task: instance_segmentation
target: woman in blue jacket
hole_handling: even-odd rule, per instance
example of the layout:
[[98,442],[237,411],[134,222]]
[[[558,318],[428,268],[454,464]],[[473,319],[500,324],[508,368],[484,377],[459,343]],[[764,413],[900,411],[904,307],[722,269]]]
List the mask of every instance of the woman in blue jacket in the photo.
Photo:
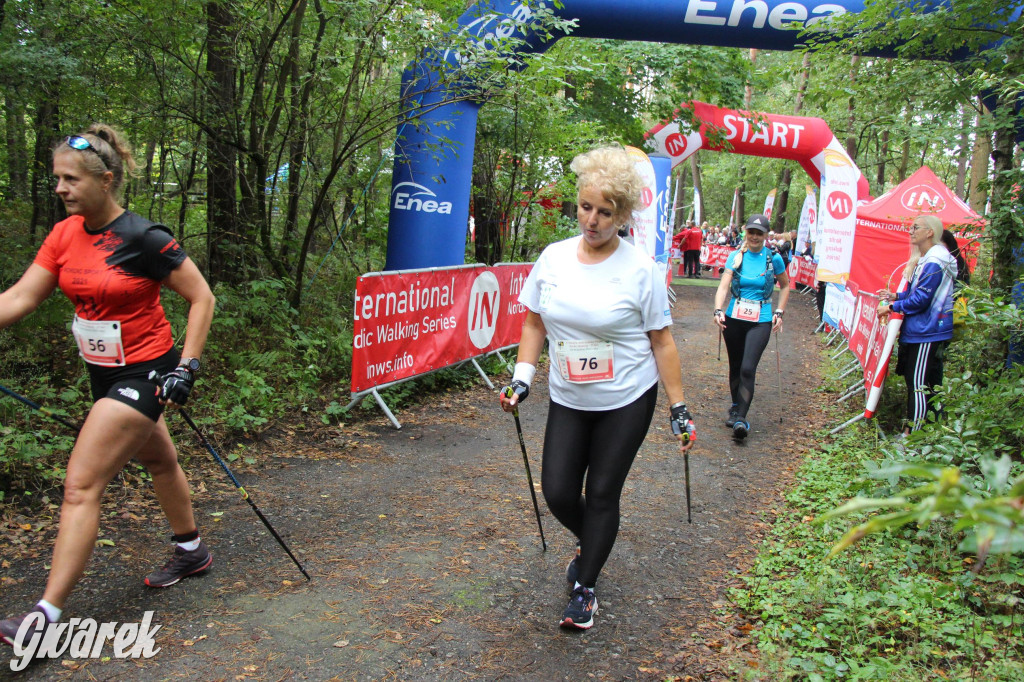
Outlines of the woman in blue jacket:
[[909,288],[897,294],[888,291],[879,304],[878,314],[900,313],[904,315],[898,351],[897,371],[904,376],[907,386],[907,422],[903,434],[920,429],[929,412],[938,413],[942,408],[932,403],[934,388],[942,384],[944,354],[945,348],[953,333],[953,286],[957,276],[957,263],[940,241],[943,228],[941,221],[936,216],[918,216],[911,226],[911,245],[923,254],[917,264]]

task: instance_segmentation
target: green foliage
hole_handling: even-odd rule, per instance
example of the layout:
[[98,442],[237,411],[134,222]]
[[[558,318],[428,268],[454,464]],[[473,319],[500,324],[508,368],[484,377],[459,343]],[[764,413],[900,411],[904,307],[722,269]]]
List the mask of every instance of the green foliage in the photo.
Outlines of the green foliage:
[[[786,497],[786,503],[742,588],[732,592],[738,606],[759,619],[762,626],[755,631],[762,657],[759,671],[744,671],[744,679],[783,680],[877,680],[966,679],[974,672],[978,679],[1013,680],[1021,675],[1022,631],[1018,602],[1024,582],[1024,560],[1015,555],[992,559],[979,577],[965,569],[973,562],[957,549],[959,530],[950,523],[940,519],[923,528],[897,528],[870,536],[830,561],[825,558],[844,531],[827,512],[852,495],[872,491],[875,485],[857,474],[876,457],[876,444],[865,429],[856,429],[809,455],[796,477],[797,485]],[[821,523],[810,522],[820,514]]]
[[[870,428],[860,424],[806,458],[785,510],[762,548],[746,587],[733,593],[738,605],[763,621],[757,634],[767,678],[749,670],[747,676],[760,679],[883,680],[956,679],[1017,680],[1024,674],[1021,600],[1024,595],[1024,468],[1021,458],[1024,428],[1019,418],[1024,394],[1024,368],[1003,366],[1006,336],[1022,328],[1020,311],[987,289],[968,289],[969,312],[965,330],[952,345],[945,384],[937,394],[945,415],[904,439],[879,441]],[[898,401],[890,408],[901,414],[904,406]],[[888,388],[903,382],[889,378]]]

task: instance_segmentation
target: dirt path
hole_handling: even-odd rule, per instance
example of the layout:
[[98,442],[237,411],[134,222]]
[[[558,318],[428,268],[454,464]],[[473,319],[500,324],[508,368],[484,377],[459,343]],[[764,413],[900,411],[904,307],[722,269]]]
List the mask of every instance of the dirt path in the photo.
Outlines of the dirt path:
[[[100,621],[136,621],[153,609],[160,652],[149,660],[48,661],[34,665],[18,679],[132,680],[215,679],[487,680],[632,679],[727,679],[723,654],[745,646],[748,627],[725,607],[725,591],[747,565],[794,468],[820,422],[814,311],[811,299],[793,295],[780,347],[787,406],[781,426],[774,343],[763,357],[751,418],[754,430],[743,444],[734,443],[722,420],[727,407],[726,360],[716,361],[717,337],[710,313],[714,289],[699,281],[678,285],[674,333],[681,352],[688,403],[698,423],[700,440],[691,457],[692,525],[686,522],[683,462],[671,438],[662,394],[654,422],[625,488],[620,536],[598,584],[600,611],[594,628],[586,632],[562,632],[556,624],[567,599],[563,575],[573,542],[540,502],[549,551],[542,552],[512,419],[498,410],[494,394],[483,387],[437,397],[398,415],[405,428],[396,430],[377,412],[341,429],[298,430],[262,444],[262,467],[237,472],[254,499],[314,576],[307,584],[220,471],[197,451],[191,468],[198,519],[216,558],[212,572],[162,591],[145,589],[140,579],[166,556],[164,526],[152,496],[114,488],[109,492],[100,536],[114,543],[98,547],[89,572],[68,603],[68,616],[90,616]],[[1,543],[0,600],[5,612],[27,607],[41,592],[54,530],[39,518],[9,517]],[[539,484],[541,438],[546,412],[546,382],[539,380],[521,415],[535,481]],[[0,676],[11,675],[4,659]]]

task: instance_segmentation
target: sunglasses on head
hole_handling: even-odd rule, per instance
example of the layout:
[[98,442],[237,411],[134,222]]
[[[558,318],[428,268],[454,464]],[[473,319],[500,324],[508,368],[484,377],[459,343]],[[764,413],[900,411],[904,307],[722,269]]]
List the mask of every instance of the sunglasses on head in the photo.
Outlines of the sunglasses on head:
[[104,165],[105,169],[109,167],[104,157],[97,148],[92,145],[86,138],[79,136],[68,136],[65,141],[66,144],[73,149],[81,151],[89,150],[96,154]]

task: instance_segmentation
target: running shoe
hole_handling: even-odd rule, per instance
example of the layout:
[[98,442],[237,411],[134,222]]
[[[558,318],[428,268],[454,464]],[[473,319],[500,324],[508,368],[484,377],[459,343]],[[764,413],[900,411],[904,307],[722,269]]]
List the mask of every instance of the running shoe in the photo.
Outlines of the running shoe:
[[200,545],[195,550],[187,551],[176,545],[171,559],[160,569],[150,574],[145,580],[145,584],[150,587],[157,588],[167,587],[175,584],[183,578],[200,573],[208,569],[212,564],[212,555],[204,543],[200,541]]
[[26,618],[34,613],[39,612],[42,617],[33,628],[26,632],[26,634],[30,640],[31,634],[43,630],[49,622],[45,613],[42,608],[37,605],[30,611],[19,616],[8,618],[0,621],[0,639],[14,647],[18,632]]
[[733,436],[735,440],[742,440],[746,438],[751,427],[750,426],[749,422],[739,419],[738,418],[733,427]]
[[578,579],[579,575],[580,548],[577,546],[575,553],[565,569],[565,576],[569,592],[572,592]]
[[733,427],[736,422],[739,418],[737,408],[737,404],[733,403],[729,410],[728,416],[725,423],[729,427]]
[[593,590],[583,586],[579,586],[573,590],[571,597],[560,622],[560,626],[564,628],[589,629],[593,624],[593,617],[598,611],[598,603]]

